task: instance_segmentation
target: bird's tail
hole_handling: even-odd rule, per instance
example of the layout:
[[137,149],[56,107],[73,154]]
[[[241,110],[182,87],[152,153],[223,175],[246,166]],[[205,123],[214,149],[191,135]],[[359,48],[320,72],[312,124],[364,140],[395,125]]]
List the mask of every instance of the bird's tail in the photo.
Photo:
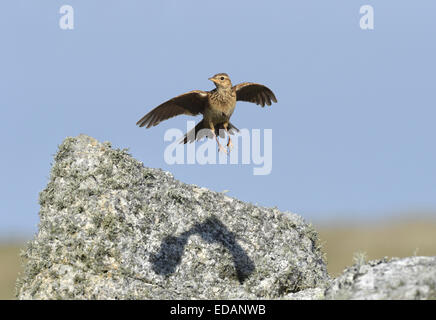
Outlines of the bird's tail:
[[[190,143],[196,140],[200,140],[205,137],[209,138],[213,138],[214,137],[211,130],[208,128],[204,126],[203,120],[202,120],[192,129],[188,132],[180,142],[181,143],[185,144],[189,142]],[[215,127],[215,135],[220,137],[223,138],[225,137],[225,130],[223,126],[219,125]],[[240,130],[237,128],[229,122],[227,127],[229,134],[234,134]]]
[[[225,138],[225,130],[223,124],[221,124],[215,127],[215,134],[221,138]],[[239,130],[239,129],[235,127],[232,123],[228,122],[227,129],[228,134],[234,134],[240,131]]]
[[203,120],[202,120],[192,129],[188,132],[180,142],[181,143],[185,144],[189,142],[190,143],[196,140],[200,140],[204,137],[212,138],[213,136],[211,130],[205,127],[204,124]]
[[239,129],[235,127],[232,123],[229,122],[228,125],[228,131],[230,134],[234,134],[240,131]]

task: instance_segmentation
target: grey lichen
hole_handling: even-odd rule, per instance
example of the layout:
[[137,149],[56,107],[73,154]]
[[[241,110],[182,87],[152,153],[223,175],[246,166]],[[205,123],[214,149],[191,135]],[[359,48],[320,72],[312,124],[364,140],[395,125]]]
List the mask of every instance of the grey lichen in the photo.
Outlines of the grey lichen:
[[67,138],[59,147],[47,186],[40,194],[40,222],[38,232],[24,252],[26,263],[24,273],[17,282],[17,297],[22,299],[225,299],[292,298],[293,294],[312,288],[325,286],[329,279],[316,231],[296,214],[255,206],[216,192],[179,182],[168,172],[147,168],[124,150],[112,149],[109,143],[101,143],[85,134],[74,138]]

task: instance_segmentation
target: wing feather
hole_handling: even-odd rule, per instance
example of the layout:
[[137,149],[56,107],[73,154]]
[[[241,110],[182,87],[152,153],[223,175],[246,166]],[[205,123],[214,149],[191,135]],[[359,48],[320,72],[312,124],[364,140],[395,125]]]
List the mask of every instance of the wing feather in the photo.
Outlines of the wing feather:
[[234,86],[236,93],[238,101],[245,101],[254,103],[262,106],[263,108],[265,105],[270,105],[274,102],[278,102],[273,92],[267,87],[263,85],[255,83],[248,82],[244,82]]
[[160,122],[181,114],[192,115],[197,115],[204,112],[204,109],[207,102],[207,92],[199,90],[195,90],[183,94],[173,98],[163,103],[152,110],[140,119],[137,123],[140,127],[146,126],[148,128],[155,126],[160,123]]

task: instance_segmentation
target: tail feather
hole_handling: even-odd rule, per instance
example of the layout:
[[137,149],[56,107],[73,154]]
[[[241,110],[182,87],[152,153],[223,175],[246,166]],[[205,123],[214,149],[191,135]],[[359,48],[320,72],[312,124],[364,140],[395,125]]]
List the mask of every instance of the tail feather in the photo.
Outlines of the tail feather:
[[230,134],[234,134],[240,131],[239,129],[235,127],[232,123],[229,122],[228,126],[228,130]]
[[[180,142],[184,144],[193,142],[196,140],[200,140],[205,137],[209,138],[213,138],[212,131],[208,128],[204,126],[203,119],[192,129],[188,132]],[[225,138],[225,130],[222,124],[215,127],[215,135],[221,138]],[[240,130],[229,122],[227,128],[229,134],[236,134]]]
[[184,139],[179,142],[185,144],[189,142],[190,143],[196,140],[200,140],[204,137],[212,138],[213,136],[211,130],[205,127],[204,124],[203,120],[202,120],[192,129],[186,134],[185,133]]

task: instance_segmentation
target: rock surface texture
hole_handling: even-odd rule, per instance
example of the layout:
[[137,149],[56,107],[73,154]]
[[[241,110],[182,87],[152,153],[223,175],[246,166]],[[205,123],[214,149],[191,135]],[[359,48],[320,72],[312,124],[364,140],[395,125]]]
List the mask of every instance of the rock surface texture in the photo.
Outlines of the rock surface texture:
[[155,169],[146,168],[125,151],[112,149],[109,143],[101,143],[90,137],[82,135],[75,138],[68,138],[59,146],[47,188],[40,193],[40,221],[38,233],[28,244],[23,254],[26,259],[25,271],[17,281],[17,296],[21,299],[293,299],[297,300],[318,299],[436,299],[436,257],[413,257],[388,260],[362,261],[347,269],[336,279],[330,281],[315,230],[298,215],[252,205],[216,192],[177,181],[170,173]]
[[377,260],[361,265],[357,264],[345,270],[342,275],[335,279],[325,294],[325,299],[374,299],[378,300],[385,299],[436,299],[436,257],[410,257],[401,259],[396,258],[391,260]]
[[[329,279],[315,230],[298,215],[252,205],[216,192],[177,181],[170,173],[145,167],[123,150],[112,149],[109,143],[101,143],[88,136],[82,135],[74,138],[68,138],[59,146],[48,185],[40,194],[40,221],[38,233],[28,244],[24,254],[27,261],[24,273],[17,282],[17,294],[20,299],[256,299],[293,298],[298,291],[312,293],[319,298]],[[298,293],[295,298],[310,297]]]

